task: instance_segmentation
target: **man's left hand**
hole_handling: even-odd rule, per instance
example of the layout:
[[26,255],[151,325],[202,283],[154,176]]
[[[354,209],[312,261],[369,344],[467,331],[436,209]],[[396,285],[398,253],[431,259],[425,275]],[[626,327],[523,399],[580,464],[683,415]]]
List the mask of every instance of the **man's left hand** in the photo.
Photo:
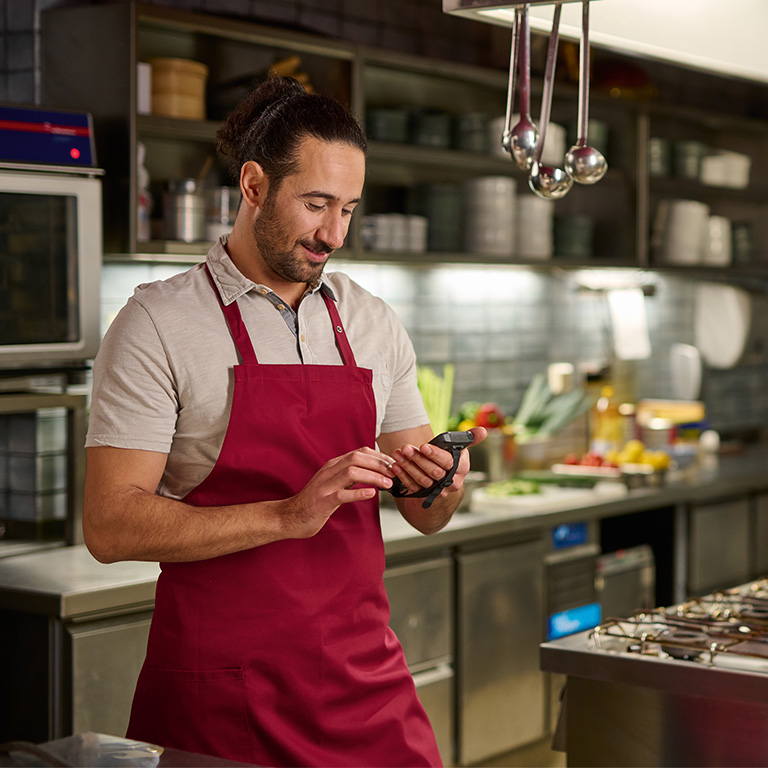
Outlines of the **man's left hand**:
[[[430,487],[442,478],[453,468],[454,460],[451,453],[428,442],[418,447],[407,443],[393,452],[392,457],[396,460],[391,469],[411,494]],[[465,448],[461,453],[459,464],[451,485],[442,491],[440,496],[444,496],[453,490],[458,490],[463,486],[464,478],[471,467],[468,453]],[[487,435],[486,428],[476,427],[471,429],[474,439],[471,445],[475,445],[483,441]]]

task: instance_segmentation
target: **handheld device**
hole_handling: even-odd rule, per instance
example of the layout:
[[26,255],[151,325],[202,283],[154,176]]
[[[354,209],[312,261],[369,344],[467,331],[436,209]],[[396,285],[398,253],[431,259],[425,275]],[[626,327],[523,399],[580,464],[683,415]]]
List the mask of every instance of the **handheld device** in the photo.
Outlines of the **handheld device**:
[[472,444],[474,437],[472,431],[448,431],[440,434],[433,438],[429,443],[451,453],[453,458],[453,466],[444,477],[437,481],[431,486],[411,494],[398,478],[393,479],[393,484],[389,491],[393,496],[400,498],[419,498],[426,497],[421,507],[428,509],[444,488],[450,486],[458,466],[462,450]]

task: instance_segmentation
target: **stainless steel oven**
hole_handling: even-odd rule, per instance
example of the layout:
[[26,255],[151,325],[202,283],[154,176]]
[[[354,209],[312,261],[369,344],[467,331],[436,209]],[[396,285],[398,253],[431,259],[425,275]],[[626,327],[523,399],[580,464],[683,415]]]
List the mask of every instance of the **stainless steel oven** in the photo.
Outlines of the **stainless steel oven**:
[[47,367],[90,359],[95,355],[99,342],[99,306],[102,253],[102,171],[93,166],[93,140],[89,115],[0,105],[0,369]]

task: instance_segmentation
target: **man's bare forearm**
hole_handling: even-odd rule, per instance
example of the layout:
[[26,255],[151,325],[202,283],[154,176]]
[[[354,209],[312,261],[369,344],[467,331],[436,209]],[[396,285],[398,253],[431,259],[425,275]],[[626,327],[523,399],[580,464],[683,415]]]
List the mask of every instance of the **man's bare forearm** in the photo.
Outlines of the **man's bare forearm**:
[[232,506],[198,507],[136,489],[125,489],[115,496],[102,500],[100,510],[92,509],[83,516],[85,541],[95,558],[103,562],[130,560],[174,562],[196,561],[233,553],[285,538],[280,511],[283,501],[259,502]]
[[403,498],[395,499],[395,503],[403,516],[411,525],[423,534],[433,534],[445,527],[458,507],[464,495],[464,488],[446,490],[435,499],[429,508],[423,508],[423,498]]

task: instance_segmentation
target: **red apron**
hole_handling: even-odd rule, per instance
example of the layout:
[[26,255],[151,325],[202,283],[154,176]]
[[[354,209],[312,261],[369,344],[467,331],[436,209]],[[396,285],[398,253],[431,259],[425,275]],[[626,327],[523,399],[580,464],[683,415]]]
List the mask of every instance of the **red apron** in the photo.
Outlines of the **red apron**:
[[[432,729],[420,703],[399,642],[388,626],[389,606],[382,579],[385,561],[376,498],[339,507],[314,538],[287,540],[200,562],[164,563],[157,585],[155,610],[146,657],[134,698],[128,737],[169,747],[267,766],[432,766],[441,764]],[[365,445],[375,445],[375,408],[371,371],[357,367],[334,302],[323,293],[344,365],[259,365],[236,303],[222,307],[243,364],[234,367],[234,393],[228,428],[218,460],[206,479],[185,497],[185,502],[200,507],[285,498],[295,495],[327,460]]]

